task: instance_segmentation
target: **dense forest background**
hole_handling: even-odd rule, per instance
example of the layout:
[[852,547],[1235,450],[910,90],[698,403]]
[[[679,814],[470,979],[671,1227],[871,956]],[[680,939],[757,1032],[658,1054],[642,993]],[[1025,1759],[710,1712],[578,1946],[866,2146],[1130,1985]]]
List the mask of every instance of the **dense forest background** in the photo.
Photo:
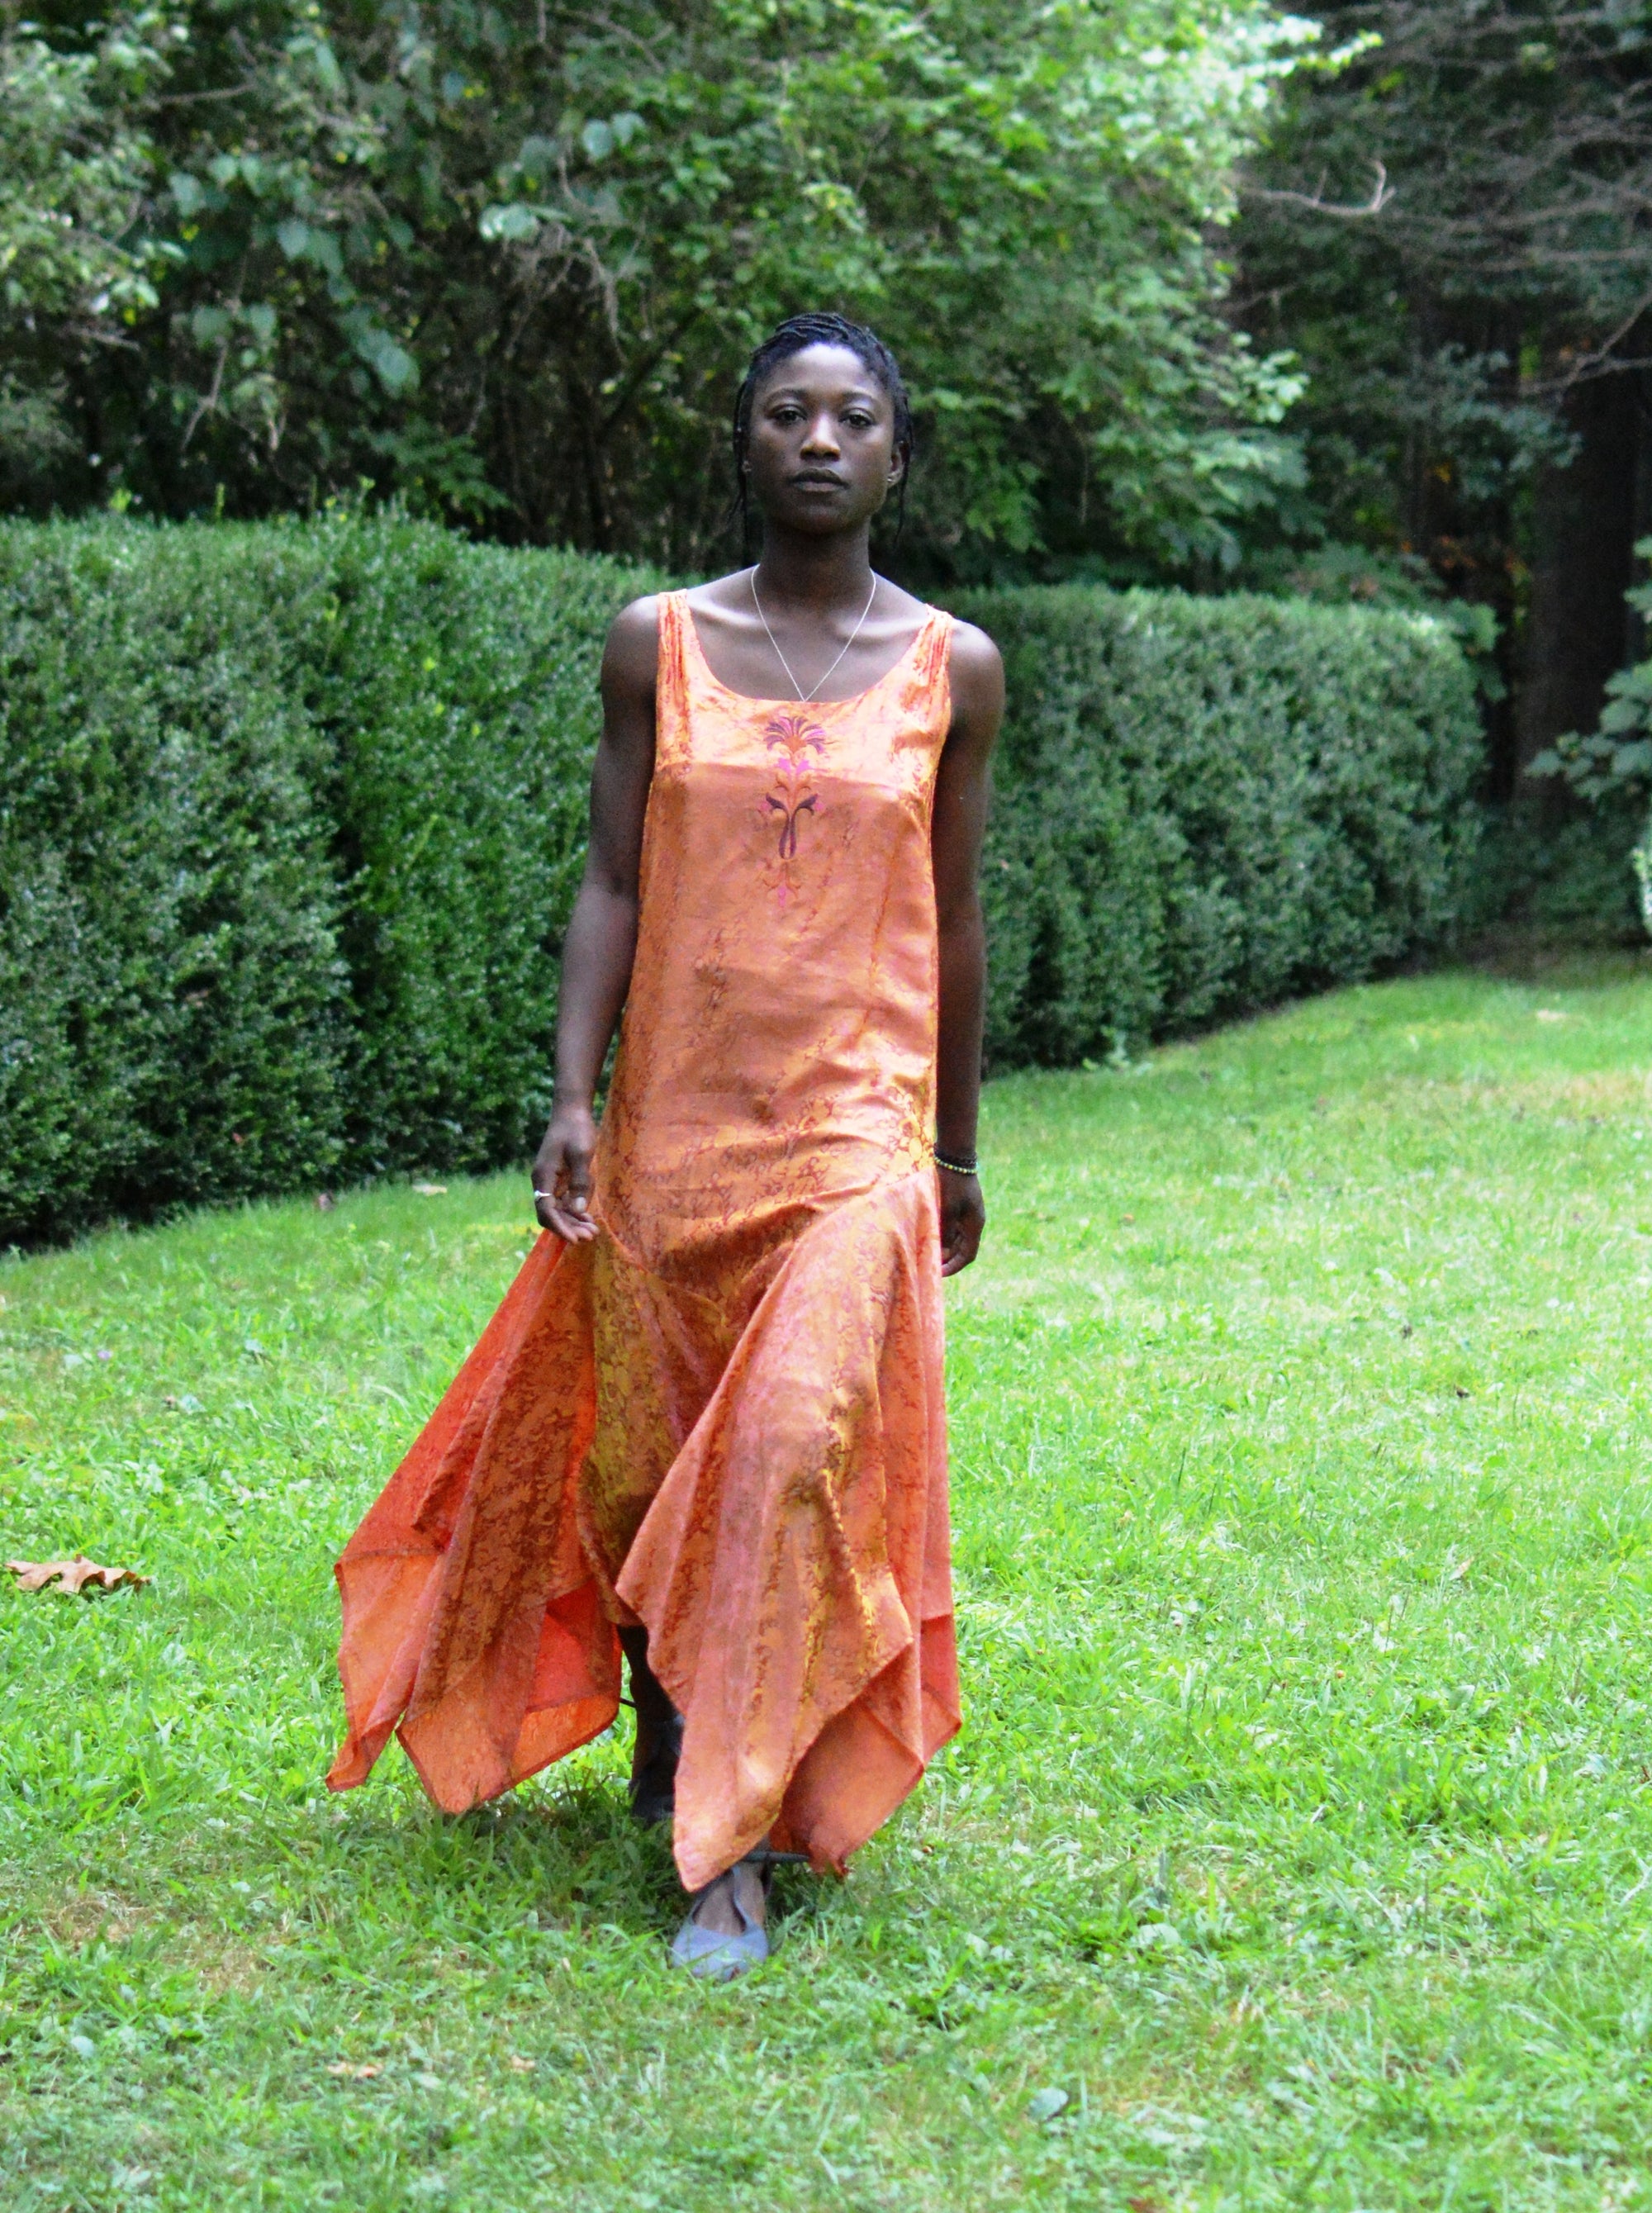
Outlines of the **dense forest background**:
[[1594,727],[1608,678],[1643,647],[1626,600],[1637,541],[1652,524],[1652,12],[1637,0],[1389,0],[1322,10],[1327,38],[1373,43],[1339,75],[1295,78],[1244,206],[1234,307],[1259,344],[1293,348],[1308,386],[1289,420],[1301,438],[1307,472],[1300,510],[1277,510],[1282,540],[1362,547],[1421,565],[1440,588],[1496,613],[1510,692],[1491,720],[1493,790],[1506,796],[1559,733]]
[[[1652,514],[1652,13],[1641,0],[1375,0],[1301,18],[1214,1],[609,0],[187,0],[90,19],[67,3],[0,15],[0,503],[12,510],[240,515],[381,500],[507,543],[561,543],[697,569],[731,557],[725,416],[743,353],[780,314],[832,303],[877,322],[910,368],[923,448],[895,564],[924,588],[1086,577],[1442,607],[1479,657],[1488,725],[1486,792],[1553,826],[1576,802],[1528,771],[1565,734],[1594,728],[1611,680],[1643,649],[1627,591]],[[1597,782],[1631,789],[1652,747],[1618,745]],[[1629,741],[1642,727],[1632,683],[1614,711]]]

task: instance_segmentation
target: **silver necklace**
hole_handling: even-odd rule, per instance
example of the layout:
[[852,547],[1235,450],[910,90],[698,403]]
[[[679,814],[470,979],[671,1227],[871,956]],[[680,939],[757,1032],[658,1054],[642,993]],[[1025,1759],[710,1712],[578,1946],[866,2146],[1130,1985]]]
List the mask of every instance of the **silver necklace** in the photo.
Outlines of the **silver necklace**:
[[757,570],[754,567],[747,574],[753,603],[771,647],[802,704],[811,704],[811,698],[818,702],[820,694],[856,640],[873,605],[879,580],[875,573],[870,593],[861,616],[845,644],[820,680],[814,695],[807,694],[798,682],[776,639],[762,607],[755,581]]

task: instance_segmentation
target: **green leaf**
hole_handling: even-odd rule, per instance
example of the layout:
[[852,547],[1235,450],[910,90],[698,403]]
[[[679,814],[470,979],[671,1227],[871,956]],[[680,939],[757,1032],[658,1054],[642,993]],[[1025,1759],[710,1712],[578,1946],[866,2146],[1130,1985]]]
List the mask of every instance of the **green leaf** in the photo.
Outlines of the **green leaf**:
[[541,219],[536,211],[519,204],[492,204],[484,209],[479,223],[480,235],[486,240],[515,242],[533,237],[539,229]]
[[413,357],[386,335],[380,334],[365,355],[386,390],[393,395],[399,395],[414,388],[418,381],[418,366]]

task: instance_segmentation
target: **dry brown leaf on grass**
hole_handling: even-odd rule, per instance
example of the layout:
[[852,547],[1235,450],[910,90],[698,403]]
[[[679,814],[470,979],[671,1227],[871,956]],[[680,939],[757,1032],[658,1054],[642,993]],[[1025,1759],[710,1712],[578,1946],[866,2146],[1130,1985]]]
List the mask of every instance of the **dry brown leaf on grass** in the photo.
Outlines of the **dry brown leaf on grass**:
[[58,1590],[73,1595],[82,1593],[88,1584],[107,1590],[125,1585],[142,1586],[152,1579],[131,1569],[104,1566],[77,1554],[71,1558],[40,1563],[12,1560],[5,1563],[6,1570],[16,1576],[21,1589],[34,1593],[55,1583]]
[[370,2079],[376,2076],[382,2071],[381,2064],[373,2063],[353,2064],[344,2060],[329,2064],[326,2071],[330,2076],[354,2079]]

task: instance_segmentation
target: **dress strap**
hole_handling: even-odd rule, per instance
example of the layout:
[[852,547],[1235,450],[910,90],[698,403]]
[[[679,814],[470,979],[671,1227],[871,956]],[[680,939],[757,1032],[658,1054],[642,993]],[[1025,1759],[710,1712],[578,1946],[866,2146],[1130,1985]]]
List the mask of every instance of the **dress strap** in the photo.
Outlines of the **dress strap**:
[[950,722],[950,649],[956,625],[954,616],[944,610],[930,607],[916,655],[918,680],[934,698],[933,715],[943,739]]
[[930,666],[944,668],[948,659],[952,637],[956,626],[956,619],[950,613],[939,607],[929,607],[926,610],[926,624],[930,634],[924,643]]
[[686,743],[689,712],[689,687],[686,658],[686,628],[691,619],[684,590],[660,594],[656,598],[658,643],[656,665],[655,765],[679,753]]

